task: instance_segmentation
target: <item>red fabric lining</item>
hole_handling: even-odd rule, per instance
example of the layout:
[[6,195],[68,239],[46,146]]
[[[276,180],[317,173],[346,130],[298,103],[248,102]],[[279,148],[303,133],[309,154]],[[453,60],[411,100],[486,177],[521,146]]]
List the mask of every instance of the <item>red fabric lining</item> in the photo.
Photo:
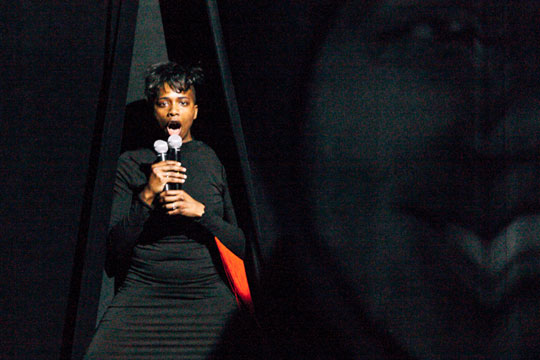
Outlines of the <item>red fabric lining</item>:
[[253,313],[253,303],[243,260],[230,251],[216,236],[215,238],[216,244],[220,254],[224,268],[233,292],[235,294],[236,300],[239,306],[248,310]]

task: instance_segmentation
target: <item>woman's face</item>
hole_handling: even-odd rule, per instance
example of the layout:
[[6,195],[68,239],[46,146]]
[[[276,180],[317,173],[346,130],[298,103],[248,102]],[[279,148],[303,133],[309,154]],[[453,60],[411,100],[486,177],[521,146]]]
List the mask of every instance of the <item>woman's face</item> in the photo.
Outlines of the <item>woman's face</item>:
[[154,115],[161,128],[170,135],[176,134],[181,136],[184,142],[192,141],[191,129],[194,119],[196,119],[198,111],[198,107],[195,102],[195,95],[193,89],[182,92],[177,92],[166,83],[160,89],[159,93],[154,102]]
[[[308,196],[313,213],[313,224],[331,258],[335,260],[343,277],[360,295],[372,318],[394,334],[402,346],[410,346],[423,355],[439,350],[447,354],[459,354],[475,348],[483,323],[470,309],[499,309],[540,275],[540,160],[540,1],[382,1],[368,10],[359,10],[363,1],[351,2],[341,12],[318,57],[309,96],[305,144],[307,161],[311,166]],[[433,329],[466,338],[460,346],[451,341],[438,343],[444,336],[432,336]],[[496,324],[489,332],[506,331]]]

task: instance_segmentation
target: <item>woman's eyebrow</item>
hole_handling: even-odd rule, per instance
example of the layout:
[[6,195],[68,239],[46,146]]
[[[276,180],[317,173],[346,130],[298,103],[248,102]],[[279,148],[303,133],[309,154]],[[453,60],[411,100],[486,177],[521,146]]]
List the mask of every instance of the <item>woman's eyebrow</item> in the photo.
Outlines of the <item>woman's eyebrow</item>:
[[475,5],[473,0],[460,0],[456,1],[448,0],[388,0],[386,1],[381,1],[376,7],[376,12],[380,15],[394,15],[404,10],[411,11],[426,9],[427,8],[452,9],[475,10]]
[[445,18],[447,17],[464,21],[475,21],[479,18],[474,5],[471,1],[429,0],[397,0],[395,1],[386,1],[375,9],[374,16],[375,22],[379,24],[380,29],[393,28],[396,24],[406,25],[406,23],[412,19],[427,19],[440,17]]
[[[182,99],[189,99],[189,97],[185,95],[181,95],[179,96],[175,96],[175,98]],[[163,96],[156,99],[159,99],[157,100],[164,99],[170,99],[170,97],[168,96]]]

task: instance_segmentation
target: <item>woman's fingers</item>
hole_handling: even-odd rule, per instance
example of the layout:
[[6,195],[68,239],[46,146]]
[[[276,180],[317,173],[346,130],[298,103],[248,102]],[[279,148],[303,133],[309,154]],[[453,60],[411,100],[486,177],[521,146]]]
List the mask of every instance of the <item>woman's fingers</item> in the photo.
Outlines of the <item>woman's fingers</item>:
[[168,161],[163,161],[156,163],[152,165],[152,168],[154,172],[178,172],[185,173],[187,169],[183,167],[182,168],[181,163],[174,161],[166,160]]
[[[191,198],[185,191],[181,190],[167,190],[160,193],[159,198],[159,202],[164,205],[162,206],[167,209],[172,210],[178,209],[182,207],[187,200],[188,202]],[[173,208],[174,205],[174,209]]]
[[152,193],[156,195],[162,192],[164,188],[166,183],[179,183],[181,184],[185,182],[187,177],[186,173],[186,168],[182,167],[180,163],[176,161],[168,160],[152,164],[151,169],[151,173],[149,178],[147,187]]
[[165,172],[161,174],[160,173],[160,178],[166,182],[183,183],[184,183],[187,177],[187,175],[181,173],[175,172]]
[[168,200],[166,197],[161,199],[163,199],[162,205],[165,210],[166,210],[168,215],[177,215],[182,213],[182,210],[185,205],[184,204],[182,200],[176,200],[166,201]]
[[159,178],[163,183],[171,182],[172,183],[183,183],[187,177],[185,168],[181,166],[179,162],[171,161],[165,161],[154,164],[152,167],[152,170],[155,176]]
[[175,203],[172,203],[168,204],[163,206],[163,207],[168,215],[177,215],[181,213],[181,210],[179,206],[178,207]]
[[159,197],[161,203],[170,203],[178,201],[183,201],[184,199],[183,192],[180,190],[169,190],[161,193]]
[[204,205],[193,198],[189,194],[183,190],[169,190],[162,192],[159,196],[159,201],[164,209],[168,215],[183,215],[188,217],[192,217],[201,216],[204,212]]

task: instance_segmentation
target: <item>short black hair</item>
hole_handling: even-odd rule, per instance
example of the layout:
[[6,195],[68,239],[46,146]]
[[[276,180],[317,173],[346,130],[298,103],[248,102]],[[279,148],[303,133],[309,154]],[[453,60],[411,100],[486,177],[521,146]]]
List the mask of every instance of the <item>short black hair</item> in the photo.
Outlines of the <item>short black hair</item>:
[[202,68],[198,66],[183,66],[173,62],[155,63],[147,68],[145,80],[145,96],[150,103],[154,102],[160,90],[164,85],[166,83],[177,92],[183,92],[191,89],[193,90],[196,103],[196,87],[202,85],[204,78],[204,76]]

